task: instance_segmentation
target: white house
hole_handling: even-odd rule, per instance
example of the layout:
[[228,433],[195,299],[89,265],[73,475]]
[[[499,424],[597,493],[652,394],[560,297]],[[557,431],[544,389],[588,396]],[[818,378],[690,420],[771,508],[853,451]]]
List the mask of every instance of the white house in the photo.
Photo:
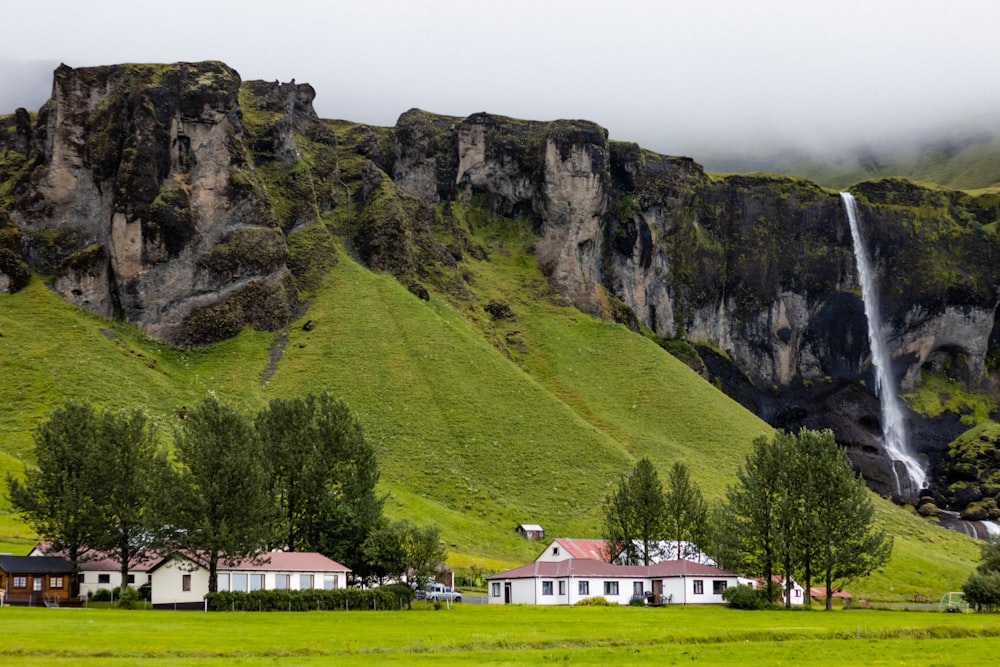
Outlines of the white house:
[[[791,588],[790,605],[795,606],[800,606],[804,604],[804,589],[794,578],[790,578]],[[780,602],[785,605],[787,592],[786,587],[786,582],[784,577],[780,575],[773,575],[772,579],[780,588]]]
[[750,581],[733,572],[708,565],[682,560],[664,561],[646,566],[628,566],[603,562],[604,541],[558,538],[547,547],[533,563],[488,576],[488,602],[493,604],[573,605],[586,598],[601,596],[614,603],[628,604],[634,595],[652,593],[654,602],[665,604],[725,604],[721,594],[726,588]]
[[[263,555],[259,561],[248,559],[231,565],[220,560],[217,575],[219,591],[293,590],[346,588],[349,568],[318,553],[273,551]],[[209,571],[180,551],[163,559],[151,569],[152,593],[151,601],[154,607],[190,607],[200,605],[209,588]]]
[[[78,562],[77,580],[79,584],[81,597],[88,597],[99,590],[112,590],[122,586],[120,562],[103,552],[87,551]],[[150,582],[149,570],[162,559],[157,555],[148,555],[144,558],[134,559],[130,565],[127,577],[127,583],[130,587],[139,588]],[[49,542],[40,542],[29,552],[28,556],[57,556],[66,557],[65,552],[53,549]]]

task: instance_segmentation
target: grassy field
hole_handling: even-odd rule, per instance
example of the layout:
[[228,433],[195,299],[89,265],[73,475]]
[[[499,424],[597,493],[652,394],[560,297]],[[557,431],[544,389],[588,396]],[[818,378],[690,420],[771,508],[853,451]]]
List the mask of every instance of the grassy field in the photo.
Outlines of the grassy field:
[[652,662],[760,665],[819,663],[830,665],[960,665],[993,664],[1000,644],[1000,617],[992,615],[872,611],[778,611],[744,612],[712,607],[622,608],[551,608],[456,605],[452,609],[387,612],[324,612],[263,614],[7,608],[0,609],[4,631],[0,649],[0,664],[35,665],[342,665],[379,664],[494,665],[569,662],[576,664],[648,664]]

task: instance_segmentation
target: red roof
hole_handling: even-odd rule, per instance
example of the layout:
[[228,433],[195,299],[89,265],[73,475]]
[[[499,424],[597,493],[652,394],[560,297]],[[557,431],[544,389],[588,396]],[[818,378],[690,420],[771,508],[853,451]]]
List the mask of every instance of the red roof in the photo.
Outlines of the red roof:
[[559,544],[568,554],[574,558],[581,559],[604,560],[605,556],[606,546],[605,540],[595,539],[557,538],[552,542]]
[[628,566],[611,564],[598,560],[586,558],[575,558],[554,562],[533,562],[523,566],[491,575],[487,579],[506,579],[548,577],[555,578],[584,577],[613,577],[636,578],[691,576],[699,576],[710,577],[714,576],[727,577],[738,576],[737,573],[690,561],[678,560],[665,561],[647,566]]
[[[104,571],[117,572],[121,570],[120,561],[101,551],[88,550],[79,557],[78,564],[78,569],[85,572]],[[153,568],[162,558],[159,554],[150,552],[141,557],[136,557],[131,560],[129,567],[129,571],[147,571]],[[51,542],[44,541],[37,544],[31,552],[50,556],[68,557],[65,551],[53,549]]]
[[[810,587],[810,597],[826,597],[826,587]],[[833,589],[832,597],[838,598],[851,599],[852,595],[848,592],[837,589]]]

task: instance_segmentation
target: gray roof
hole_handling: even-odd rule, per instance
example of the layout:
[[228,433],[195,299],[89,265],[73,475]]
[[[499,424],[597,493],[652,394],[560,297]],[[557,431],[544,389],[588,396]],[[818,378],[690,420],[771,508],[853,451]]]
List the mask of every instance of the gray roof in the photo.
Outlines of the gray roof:
[[59,557],[25,556],[0,556],[0,568],[9,574],[72,574],[74,570],[72,564],[66,559]]

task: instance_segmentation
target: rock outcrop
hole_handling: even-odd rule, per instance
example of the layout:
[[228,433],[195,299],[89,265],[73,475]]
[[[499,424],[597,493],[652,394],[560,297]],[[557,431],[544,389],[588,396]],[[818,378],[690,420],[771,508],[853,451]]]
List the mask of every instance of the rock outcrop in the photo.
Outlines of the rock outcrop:
[[[247,325],[273,330],[287,321],[302,294],[314,289],[336,259],[336,238],[371,269],[392,272],[421,298],[428,298],[427,284],[460,295],[463,277],[453,267],[466,255],[485,258],[463,229],[469,223],[451,209],[479,210],[491,216],[529,219],[539,235],[533,253],[556,295],[579,308],[657,335],[696,343],[707,371],[729,394],[779,428],[832,427],[875,488],[888,492],[891,473],[882,450],[866,323],[847,220],[838,195],[804,180],[764,175],[712,176],[690,159],[657,155],[630,143],[609,141],[606,130],[588,120],[524,121],[482,113],[462,119],[411,109],[391,129],[318,119],[311,105],[316,92],[307,84],[247,81],[221,63],[57,69],[52,98],[34,117],[22,110],[0,119],[0,292],[23,287],[32,270],[51,276],[51,286],[69,301],[106,317],[121,316],[171,344],[196,344],[231,336]],[[994,227],[1000,216],[1000,197],[936,190],[892,179],[855,185],[865,241],[876,265],[894,374],[905,392],[919,385],[925,369],[972,386],[986,385],[999,346],[1000,242]],[[910,415],[912,439],[934,465],[946,466],[947,443],[964,429],[958,418]],[[453,239],[444,247],[435,230]]]

